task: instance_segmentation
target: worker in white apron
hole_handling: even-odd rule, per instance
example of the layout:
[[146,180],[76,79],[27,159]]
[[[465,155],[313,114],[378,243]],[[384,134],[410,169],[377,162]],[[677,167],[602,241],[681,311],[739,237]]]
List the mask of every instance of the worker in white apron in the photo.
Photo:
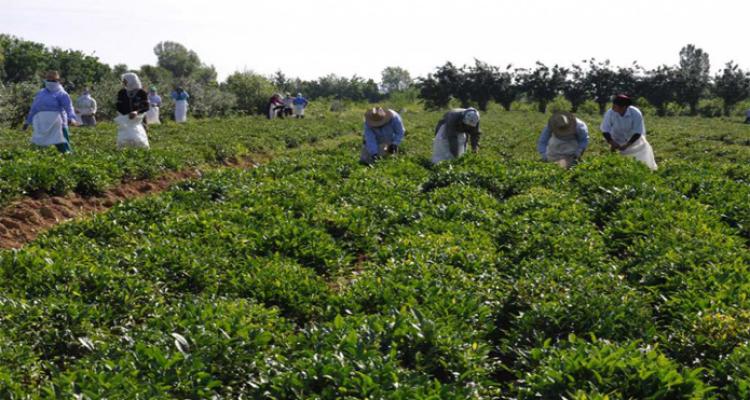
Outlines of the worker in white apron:
[[68,124],[79,125],[78,118],[74,111],[71,99],[60,83],[60,74],[56,71],[49,71],[46,76],[45,87],[38,92],[35,97],[23,128],[25,131],[30,124],[33,128],[31,141],[34,145],[45,147],[54,145],[58,151],[64,154],[72,152],[69,136]]
[[589,137],[587,125],[581,120],[577,118],[571,113],[554,113],[543,130],[537,142],[537,150],[543,161],[552,162],[556,163],[564,168],[568,168],[574,165],[580,160],[588,145],[589,141]]
[[657,169],[653,150],[646,138],[646,130],[644,120],[641,111],[632,105],[632,101],[627,95],[618,95],[614,98],[612,108],[605,113],[602,123],[600,128],[612,151],[617,151],[622,155],[634,158],[640,161],[653,171]]
[[479,112],[475,108],[459,109],[448,111],[438,123],[435,129],[435,137],[433,141],[432,163],[436,164],[442,161],[461,157],[465,153],[469,143],[471,143],[472,151],[476,153],[478,149],[479,138],[481,134],[479,126],[480,122]]

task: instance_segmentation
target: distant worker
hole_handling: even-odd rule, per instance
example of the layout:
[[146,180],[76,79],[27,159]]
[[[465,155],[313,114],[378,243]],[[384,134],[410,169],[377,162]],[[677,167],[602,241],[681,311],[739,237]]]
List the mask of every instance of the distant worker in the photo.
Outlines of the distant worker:
[[283,118],[283,112],[284,104],[282,98],[280,94],[277,93],[272,95],[268,102],[267,107],[267,118],[272,119],[278,117]]
[[174,91],[170,94],[175,103],[174,115],[175,121],[179,123],[183,123],[187,121],[188,101],[190,97],[188,93],[180,86],[176,86]]
[[290,93],[286,93],[286,94],[283,100],[283,115],[286,117],[293,115],[293,107],[294,97],[292,97]]
[[60,153],[66,154],[72,152],[69,136],[68,122],[75,126],[79,124],[78,119],[73,109],[71,99],[60,83],[60,77],[58,71],[50,71],[46,74],[45,87],[36,94],[25,122],[22,129],[26,130],[32,124],[33,132],[31,141],[34,145],[45,147],[54,145]]
[[96,120],[95,115],[97,111],[97,103],[94,98],[90,94],[89,88],[85,88],[81,96],[78,97],[75,103],[76,112],[81,117],[81,126],[96,126]]
[[471,145],[474,154],[478,151],[479,140],[481,133],[479,125],[480,121],[480,117],[479,113],[476,109],[472,108],[463,109],[459,108],[448,111],[438,123],[435,129],[435,137],[433,143],[432,163],[436,164],[442,161],[461,157],[466,151],[470,139]]
[[146,115],[146,121],[148,125],[156,125],[160,124],[160,108],[162,104],[162,100],[155,86],[150,86],[148,96],[149,109]]
[[571,112],[554,113],[542,131],[537,143],[537,150],[543,161],[554,162],[564,168],[568,168],[577,163],[580,159],[588,146],[589,136],[587,125],[581,120],[575,117]]
[[124,87],[117,93],[116,109],[120,115],[114,119],[118,126],[117,145],[118,149],[129,147],[149,148],[147,136],[147,123],[145,117],[150,108],[147,92],[143,90],[141,82],[138,76],[134,72],[129,72],[122,75],[122,83]]
[[745,116],[746,114],[745,124],[750,124],[750,109],[748,109],[747,111],[746,109]]
[[395,155],[398,151],[398,147],[404,138],[405,130],[402,119],[399,114],[392,110],[379,107],[369,108],[365,114],[364,133],[364,141],[360,156],[360,161],[364,164],[372,164],[375,159],[388,155]]
[[600,127],[605,139],[609,144],[612,151],[619,151],[621,155],[632,157],[644,163],[650,170],[657,170],[653,149],[646,139],[646,130],[644,120],[641,111],[632,105],[632,99],[625,95],[617,95],[613,100],[613,105],[611,109],[606,112]]
[[129,72],[122,75],[122,83],[124,87],[117,93],[116,108],[121,115],[126,115],[129,119],[133,119],[147,112],[149,108],[148,94],[143,90],[141,82],[138,76],[134,72]]
[[305,109],[309,103],[307,99],[303,97],[301,93],[297,93],[296,97],[293,101],[295,118],[304,118]]

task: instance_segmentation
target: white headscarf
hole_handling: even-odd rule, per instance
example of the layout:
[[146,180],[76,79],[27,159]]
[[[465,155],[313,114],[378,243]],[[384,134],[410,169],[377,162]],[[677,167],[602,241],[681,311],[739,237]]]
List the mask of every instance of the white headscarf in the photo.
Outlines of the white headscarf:
[[134,72],[129,72],[122,75],[122,79],[126,81],[126,90],[130,92],[136,91],[143,88],[140,79]]

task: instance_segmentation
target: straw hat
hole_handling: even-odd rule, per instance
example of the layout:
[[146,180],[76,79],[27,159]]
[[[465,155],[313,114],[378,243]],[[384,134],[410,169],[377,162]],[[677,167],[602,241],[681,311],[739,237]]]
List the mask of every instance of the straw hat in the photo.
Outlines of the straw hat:
[[566,112],[559,112],[552,115],[547,123],[552,134],[556,136],[565,138],[574,136],[576,132],[576,117],[572,113]]
[[375,128],[381,127],[385,125],[391,121],[393,117],[393,112],[388,109],[384,109],[381,107],[374,107],[366,111],[365,116],[365,120],[368,126]]

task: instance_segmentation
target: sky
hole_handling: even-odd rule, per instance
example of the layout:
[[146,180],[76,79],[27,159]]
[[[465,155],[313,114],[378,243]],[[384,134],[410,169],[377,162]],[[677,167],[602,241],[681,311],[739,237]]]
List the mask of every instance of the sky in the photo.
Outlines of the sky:
[[473,63],[474,58],[499,66],[532,67],[537,60],[549,65],[578,63],[588,58],[609,59],[616,65],[628,65],[635,60],[649,68],[678,62],[680,48],[691,42],[709,53],[714,72],[731,59],[745,68],[750,67],[750,52],[746,48],[750,7],[749,0],[623,0],[618,2],[599,0],[464,0],[460,1],[426,0],[272,0],[268,1],[190,0],[130,0],[126,2],[106,0],[0,0],[0,32],[57,47],[81,50],[111,65],[124,63],[134,70],[145,64],[157,64],[153,49],[160,41],[176,41],[195,51],[204,63],[215,66],[221,81],[234,71],[251,70],[268,76],[281,69],[287,76],[313,79],[331,73],[347,76],[355,75],[380,81],[381,71],[388,66],[398,66],[408,69],[414,77],[428,74],[447,61],[460,65]]

